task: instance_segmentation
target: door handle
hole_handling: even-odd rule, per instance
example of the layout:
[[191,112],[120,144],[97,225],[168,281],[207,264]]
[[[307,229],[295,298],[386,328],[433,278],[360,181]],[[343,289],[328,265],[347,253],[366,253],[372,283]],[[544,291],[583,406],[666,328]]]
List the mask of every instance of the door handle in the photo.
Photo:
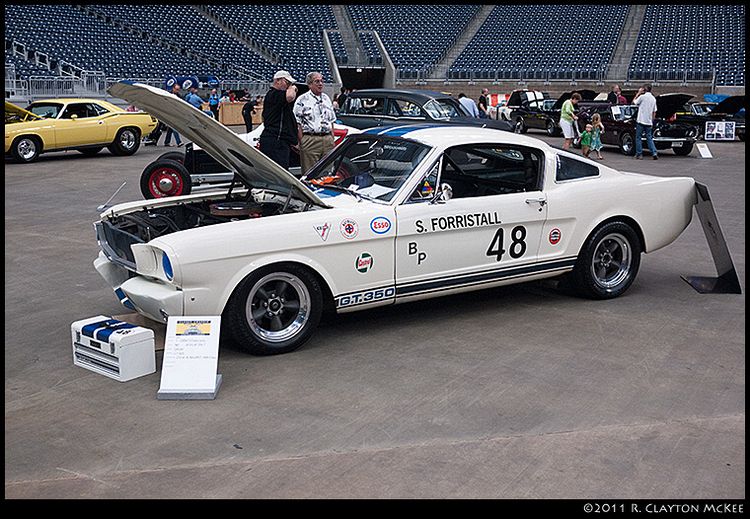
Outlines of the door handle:
[[545,198],[529,198],[524,201],[528,204],[537,203],[541,205],[539,206],[543,206],[547,203]]

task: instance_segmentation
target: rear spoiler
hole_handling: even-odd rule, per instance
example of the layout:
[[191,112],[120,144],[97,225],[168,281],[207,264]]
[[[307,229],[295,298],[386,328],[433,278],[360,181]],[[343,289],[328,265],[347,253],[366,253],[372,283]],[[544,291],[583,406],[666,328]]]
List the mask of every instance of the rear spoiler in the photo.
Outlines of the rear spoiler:
[[742,292],[739,280],[724,236],[722,232],[706,185],[696,182],[697,202],[695,207],[703,228],[716,268],[718,277],[681,276],[681,278],[691,285],[694,289],[700,293],[718,294],[722,293],[741,294]]

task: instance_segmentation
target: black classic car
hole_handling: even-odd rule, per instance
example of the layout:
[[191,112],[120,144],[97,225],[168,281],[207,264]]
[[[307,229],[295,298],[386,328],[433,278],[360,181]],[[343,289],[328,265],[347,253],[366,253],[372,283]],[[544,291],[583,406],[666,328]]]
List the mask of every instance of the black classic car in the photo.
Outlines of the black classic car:
[[[606,145],[617,146],[624,155],[635,155],[635,141],[636,121],[638,106],[634,105],[612,105],[606,102],[579,102],[578,127],[582,132],[595,113],[599,113],[605,130],[601,136],[602,144]],[[668,94],[656,96],[657,106],[657,111],[653,126],[653,139],[657,150],[663,150],[672,149],[676,155],[685,156],[691,152],[699,134],[698,128],[694,125],[677,122],[672,119],[675,113],[691,96],[684,94]],[[645,135],[642,138],[644,150],[648,150]],[[576,139],[573,146],[581,147]]]
[[512,131],[512,127],[508,122],[471,117],[456,99],[445,93],[417,90],[383,89],[363,89],[350,93],[338,114],[338,123],[360,129],[366,129],[380,126],[407,125],[426,123],[439,123],[485,127],[508,131]]
[[703,139],[705,132],[707,122],[734,122],[735,134],[743,143],[745,139],[745,111],[747,107],[747,103],[746,96],[742,95],[737,96],[730,96],[718,103],[709,102],[689,101],[683,105],[682,109],[675,113],[675,120],[683,123],[692,124],[698,127],[699,131],[699,137]]
[[537,129],[544,130],[548,135],[553,136],[561,134],[559,123],[562,106],[565,101],[571,97],[573,93],[580,93],[583,101],[591,101],[596,97],[597,93],[591,90],[576,90],[562,94],[557,100],[550,98],[549,94],[537,91],[527,90],[517,90],[511,93],[507,106],[510,111],[509,118],[514,127],[515,133],[525,133],[530,129]]

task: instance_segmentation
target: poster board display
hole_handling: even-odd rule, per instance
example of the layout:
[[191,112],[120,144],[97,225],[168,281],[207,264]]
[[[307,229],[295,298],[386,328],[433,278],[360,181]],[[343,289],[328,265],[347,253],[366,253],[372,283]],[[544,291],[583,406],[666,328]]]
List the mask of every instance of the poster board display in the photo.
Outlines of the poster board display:
[[704,139],[708,141],[709,140],[715,141],[724,140],[732,141],[735,137],[735,122],[731,121],[709,121],[705,123],[705,128]]

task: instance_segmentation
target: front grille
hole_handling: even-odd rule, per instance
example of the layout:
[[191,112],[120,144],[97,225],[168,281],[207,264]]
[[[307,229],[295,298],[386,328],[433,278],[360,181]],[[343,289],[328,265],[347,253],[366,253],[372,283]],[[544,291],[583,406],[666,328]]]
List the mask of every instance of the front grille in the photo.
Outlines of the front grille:
[[116,227],[107,221],[94,223],[98,242],[105,255],[112,261],[134,271],[136,269],[135,260],[131,247],[132,244],[141,243],[146,243],[137,237]]

